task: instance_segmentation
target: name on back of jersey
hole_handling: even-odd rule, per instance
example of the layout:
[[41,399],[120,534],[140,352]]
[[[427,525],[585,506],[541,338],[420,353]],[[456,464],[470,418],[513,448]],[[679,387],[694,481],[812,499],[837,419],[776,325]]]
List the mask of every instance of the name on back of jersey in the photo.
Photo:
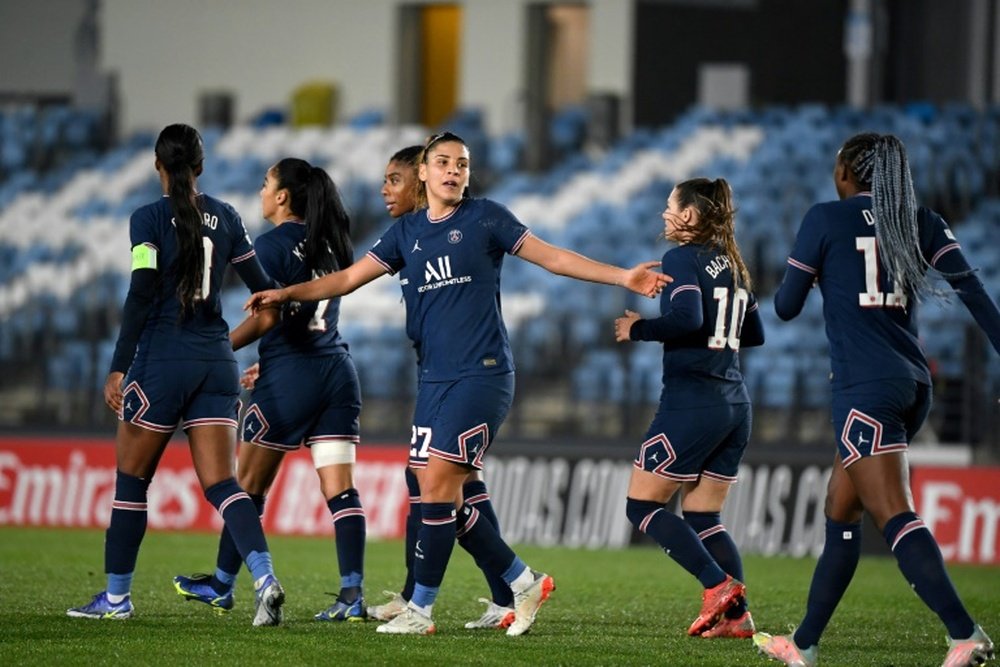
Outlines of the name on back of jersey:
[[[204,212],[203,215],[203,226],[206,226],[213,230],[217,229],[218,223],[218,216]],[[170,221],[172,225],[176,227],[176,220],[172,216]]]
[[730,261],[728,256],[724,255],[717,255],[712,261],[705,265],[704,270],[714,279],[725,270],[730,269]]

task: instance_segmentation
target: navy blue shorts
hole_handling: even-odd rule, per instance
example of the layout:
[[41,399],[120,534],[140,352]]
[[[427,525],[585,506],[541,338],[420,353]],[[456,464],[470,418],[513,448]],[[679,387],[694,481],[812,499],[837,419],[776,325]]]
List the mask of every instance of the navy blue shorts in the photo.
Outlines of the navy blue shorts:
[[704,476],[717,481],[734,483],[737,479],[739,465],[749,440],[752,426],[751,404],[743,403],[684,409],[666,409],[661,405],[648,430],[634,463],[634,467],[676,482],[693,482]]
[[307,447],[319,441],[342,440],[359,441],[359,416],[361,407],[360,384],[352,358],[346,354],[312,357],[286,355],[267,361],[261,365],[261,371],[250,398],[249,406],[243,415],[242,440],[273,449],[284,451],[296,450],[303,442]]
[[236,427],[239,408],[239,373],[235,359],[213,360],[148,360],[140,353],[133,362],[124,381],[123,403],[120,419],[157,432],[172,433],[180,424],[185,429],[196,426],[221,425]]
[[929,413],[932,401],[931,387],[912,380],[892,379],[857,384],[843,389],[835,389],[832,398],[832,420],[842,463],[845,468],[863,457],[904,450],[920,428]]
[[482,458],[510,410],[514,393],[514,373],[500,375],[474,376],[446,382],[421,382],[418,388],[412,433],[409,465],[414,468],[426,467],[429,455],[476,469],[482,469]]

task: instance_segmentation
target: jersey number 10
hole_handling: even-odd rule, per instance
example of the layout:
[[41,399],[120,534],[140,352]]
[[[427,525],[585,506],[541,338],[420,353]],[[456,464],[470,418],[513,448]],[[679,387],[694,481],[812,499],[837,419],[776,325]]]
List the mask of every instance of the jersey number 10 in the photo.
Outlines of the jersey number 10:
[[716,323],[714,335],[708,339],[708,348],[713,349],[723,349],[727,346],[733,350],[738,350],[740,346],[740,334],[749,298],[747,290],[740,288],[734,290],[731,310],[729,309],[730,297],[729,289],[724,287],[715,287],[713,293],[713,297],[718,303],[718,309],[716,315]]

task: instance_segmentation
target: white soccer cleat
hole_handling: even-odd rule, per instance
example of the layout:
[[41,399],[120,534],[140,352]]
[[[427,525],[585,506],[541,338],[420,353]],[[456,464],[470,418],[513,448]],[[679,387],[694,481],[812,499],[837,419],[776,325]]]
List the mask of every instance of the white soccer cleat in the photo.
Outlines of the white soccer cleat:
[[430,635],[436,633],[436,628],[431,618],[422,614],[415,609],[408,605],[404,611],[389,621],[377,627],[376,629],[377,633],[398,634]]
[[532,571],[535,579],[531,586],[521,592],[515,592],[514,601],[515,618],[505,633],[509,636],[519,636],[528,632],[534,622],[538,611],[541,606],[555,589],[554,578],[544,573]]
[[813,646],[807,649],[802,649],[797,646],[793,638],[793,634],[785,635],[773,635],[763,632],[758,632],[752,635],[752,641],[759,652],[769,658],[781,662],[788,667],[816,667],[818,658],[818,646]]
[[402,597],[401,593],[390,591],[383,591],[384,595],[391,598],[388,602],[380,605],[368,607],[367,612],[369,617],[383,622],[391,620],[404,612],[407,608],[407,601]]
[[479,598],[478,601],[487,605],[487,609],[479,619],[465,623],[465,629],[503,629],[509,627],[515,619],[515,613],[513,608],[498,605],[491,600],[484,598]]
[[253,626],[277,626],[282,622],[283,616],[282,608],[285,598],[285,594],[278,580],[272,575],[267,575],[262,582],[256,592],[256,607]]
[[968,639],[949,639],[949,650],[941,667],[974,667],[983,664],[994,657],[994,644],[979,625],[975,625],[973,633]]

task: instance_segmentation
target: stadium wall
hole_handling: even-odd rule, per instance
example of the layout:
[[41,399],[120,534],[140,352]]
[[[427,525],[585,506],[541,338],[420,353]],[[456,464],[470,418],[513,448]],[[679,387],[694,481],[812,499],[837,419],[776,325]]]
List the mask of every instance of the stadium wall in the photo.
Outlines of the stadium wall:
[[[644,541],[624,519],[624,500],[631,468],[628,448],[546,447],[525,443],[504,443],[503,451],[492,454],[485,473],[506,538],[511,542],[584,548],[620,548]],[[109,439],[66,440],[0,437],[0,525],[103,528],[107,524],[114,487],[114,442]],[[830,467],[814,455],[782,456],[776,451],[750,452],[742,467],[722,520],[744,553],[818,555],[824,538],[823,500]],[[912,482],[917,510],[937,537],[947,561],[1000,565],[1000,468],[921,466],[912,468]],[[364,445],[359,448],[355,482],[365,505],[369,536],[377,540],[402,537],[409,503],[402,473],[408,453],[405,445]],[[149,524],[152,529],[219,531],[222,522],[203,497],[185,445],[178,442],[168,447],[149,492]],[[275,534],[326,535],[332,531],[328,510],[318,488],[312,462],[305,449],[288,456],[269,495],[264,529]],[[867,553],[887,553],[876,530],[869,530],[864,545]]]
[[[397,10],[406,3],[399,0],[290,0],[281,4],[262,0],[241,0],[240,4],[179,0],[167,3],[152,0],[103,0],[101,19],[103,69],[118,72],[122,110],[122,131],[156,128],[171,122],[197,122],[197,96],[204,91],[227,90],[236,96],[236,119],[243,122],[263,109],[286,105],[294,89],[305,81],[334,81],[339,89],[341,116],[371,109],[387,109],[396,98]],[[526,10],[531,0],[464,0],[456,3],[463,8],[461,46],[459,106],[484,108],[488,132],[497,133],[521,128]],[[625,94],[629,86],[632,54],[630,43],[632,3],[619,0],[591,0],[589,85],[603,92]]]

